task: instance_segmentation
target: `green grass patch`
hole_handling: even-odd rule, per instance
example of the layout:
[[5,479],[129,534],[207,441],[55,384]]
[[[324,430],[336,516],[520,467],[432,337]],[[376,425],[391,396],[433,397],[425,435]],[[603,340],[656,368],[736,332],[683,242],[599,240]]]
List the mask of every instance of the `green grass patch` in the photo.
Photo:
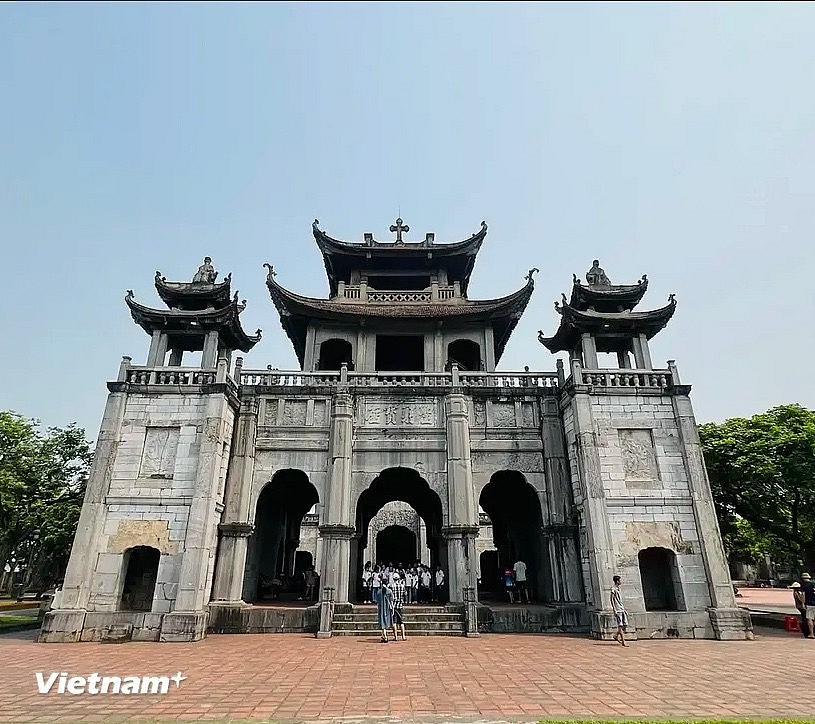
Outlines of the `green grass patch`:
[[0,617],[0,630],[8,627],[22,625],[20,624],[36,623],[38,619],[37,616],[23,615],[4,615]]

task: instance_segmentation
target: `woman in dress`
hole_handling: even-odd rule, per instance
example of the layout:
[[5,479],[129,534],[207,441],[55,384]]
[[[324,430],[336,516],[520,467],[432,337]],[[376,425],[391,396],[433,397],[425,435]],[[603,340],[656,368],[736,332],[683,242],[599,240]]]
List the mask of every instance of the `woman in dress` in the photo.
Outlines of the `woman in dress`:
[[394,599],[392,590],[390,586],[390,582],[387,578],[383,577],[379,590],[379,594],[376,600],[377,604],[377,610],[378,624],[382,631],[382,637],[381,642],[388,643],[388,631],[393,625],[393,609]]

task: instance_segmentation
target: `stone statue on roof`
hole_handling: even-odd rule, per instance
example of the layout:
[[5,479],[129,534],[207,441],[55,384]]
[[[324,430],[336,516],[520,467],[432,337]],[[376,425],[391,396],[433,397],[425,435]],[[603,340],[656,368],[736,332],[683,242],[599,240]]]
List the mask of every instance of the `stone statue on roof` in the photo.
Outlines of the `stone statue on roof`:
[[198,269],[192,281],[194,283],[201,283],[214,284],[218,274],[213,267],[211,258],[207,256],[204,258],[204,262]]
[[590,287],[591,286],[611,286],[610,280],[606,275],[603,269],[599,265],[599,260],[595,259],[591,268],[586,274],[586,279]]

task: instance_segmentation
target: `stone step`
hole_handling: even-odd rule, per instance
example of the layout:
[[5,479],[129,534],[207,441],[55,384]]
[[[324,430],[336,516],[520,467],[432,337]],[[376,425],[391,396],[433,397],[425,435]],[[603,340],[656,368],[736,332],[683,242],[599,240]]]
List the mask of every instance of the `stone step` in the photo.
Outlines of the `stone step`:
[[[423,613],[403,612],[404,621],[458,621],[462,620],[462,614],[456,613]],[[333,619],[335,622],[340,621],[377,621],[377,615],[374,611],[369,613],[357,613],[349,614],[335,613]]]
[[[462,630],[464,626],[463,621],[456,621],[438,622],[434,621],[420,622],[409,622],[405,621],[405,627],[407,631],[418,630],[435,630],[439,631]],[[334,621],[332,625],[332,630],[368,630],[373,631],[380,630],[377,621]]]
[[[456,630],[439,630],[417,629],[407,629],[408,638],[415,636],[464,636],[464,632],[463,628]],[[356,636],[372,638],[375,637],[381,637],[381,629],[374,630],[354,629],[333,629],[331,635],[338,636]]]
[[[461,607],[431,606],[412,605],[408,604],[403,607],[403,612],[430,613],[461,613]],[[370,605],[352,604],[352,612],[376,612],[377,608],[375,605]]]

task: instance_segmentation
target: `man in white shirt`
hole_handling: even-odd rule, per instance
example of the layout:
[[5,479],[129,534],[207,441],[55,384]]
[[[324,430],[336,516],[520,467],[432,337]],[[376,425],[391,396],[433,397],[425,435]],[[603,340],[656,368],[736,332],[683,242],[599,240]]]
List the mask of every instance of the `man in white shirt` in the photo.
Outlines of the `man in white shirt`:
[[515,579],[515,586],[518,593],[518,602],[522,603],[524,596],[528,605],[530,602],[530,596],[527,575],[527,568],[526,563],[519,559],[513,566],[513,570]]
[[434,599],[438,601],[442,601],[444,597],[443,596],[443,591],[445,578],[444,573],[439,565],[435,573],[435,595]]
[[617,631],[612,638],[623,646],[627,646],[624,636],[626,628],[628,624],[627,614],[621,596],[621,579],[618,574],[613,577],[613,586],[611,590],[610,601],[614,613],[617,626]]

